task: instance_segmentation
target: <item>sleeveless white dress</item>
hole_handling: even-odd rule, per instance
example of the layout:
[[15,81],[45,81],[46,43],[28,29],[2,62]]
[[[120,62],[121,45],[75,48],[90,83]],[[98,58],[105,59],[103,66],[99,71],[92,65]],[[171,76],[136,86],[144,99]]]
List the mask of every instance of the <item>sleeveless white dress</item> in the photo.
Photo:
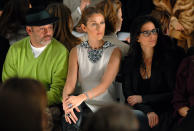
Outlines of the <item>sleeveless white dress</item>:
[[[79,74],[78,75],[78,81],[81,87],[81,92],[86,92],[96,87],[100,83],[104,73],[105,72],[112,53],[113,51],[116,46],[113,45],[109,42],[105,42],[102,48],[96,50],[91,49],[91,48],[88,43],[88,41],[84,41],[86,42],[83,42],[79,45],[77,45],[78,65]],[[116,94],[115,89],[113,86],[113,84],[111,84],[109,88],[102,94],[96,97],[89,100],[85,101],[86,105],[94,112],[101,107],[112,103],[115,101],[116,101]]]

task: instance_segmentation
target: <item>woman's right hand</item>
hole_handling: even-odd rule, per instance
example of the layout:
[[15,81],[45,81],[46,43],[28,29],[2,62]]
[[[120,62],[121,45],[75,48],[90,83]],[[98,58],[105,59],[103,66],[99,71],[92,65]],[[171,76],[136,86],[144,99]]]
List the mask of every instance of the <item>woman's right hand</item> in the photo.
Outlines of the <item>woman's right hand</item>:
[[190,109],[189,107],[185,106],[178,109],[178,111],[179,115],[183,117],[186,117],[188,112]]
[[[70,125],[72,122],[71,121],[72,119],[73,123],[77,123],[76,122],[78,119],[75,114],[73,110],[74,108],[77,112],[81,112],[80,111],[78,107],[74,107],[73,109],[73,105],[71,103],[67,103],[68,99],[69,101],[69,96],[64,96],[63,99],[63,109],[65,113],[65,117],[66,123],[67,121]],[[71,108],[70,106],[71,104]]]
[[159,123],[159,119],[158,115],[154,112],[151,112],[147,113],[147,114],[149,125],[151,128],[152,128],[158,124]]
[[[72,122],[70,121],[73,121],[73,123],[77,124],[75,123],[79,120],[78,119],[73,110],[73,108],[69,109],[68,109],[64,111],[65,113],[65,117],[66,123],[67,121],[70,125]],[[77,112],[81,112],[80,111],[78,107],[75,107],[75,109]]]

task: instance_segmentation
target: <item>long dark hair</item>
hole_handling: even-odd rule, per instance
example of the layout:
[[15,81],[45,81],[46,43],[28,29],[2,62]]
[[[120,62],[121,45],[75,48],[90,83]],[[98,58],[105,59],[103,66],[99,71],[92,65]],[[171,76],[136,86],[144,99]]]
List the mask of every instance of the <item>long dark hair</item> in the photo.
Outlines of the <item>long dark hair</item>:
[[27,11],[29,8],[29,4],[30,4],[29,0],[8,0],[10,1],[6,1],[5,6],[4,5],[2,16],[0,18],[0,35],[4,36],[5,38],[8,33],[17,33],[19,29],[20,29],[22,24],[24,24],[25,20],[25,15]]
[[71,12],[69,8],[63,4],[61,3],[54,3],[47,6],[47,10],[49,13],[50,14],[54,16],[59,17],[59,19],[54,25],[54,37],[64,45],[65,45],[68,50],[70,51],[72,48],[81,43],[81,40],[78,38],[72,35],[72,32],[71,34],[73,27],[73,21],[71,16]]
[[142,54],[142,50],[139,42],[138,41],[138,36],[140,35],[142,26],[146,23],[149,22],[151,22],[156,26],[154,27],[159,29],[159,30],[157,42],[156,46],[154,48],[154,55],[153,57],[158,61],[161,57],[161,53],[163,49],[162,42],[162,35],[163,35],[160,24],[154,17],[150,16],[141,16],[137,18],[136,18],[133,23],[131,29],[130,34],[131,32],[131,48],[129,50],[129,55],[135,58],[136,64],[138,66],[142,64],[144,64]]

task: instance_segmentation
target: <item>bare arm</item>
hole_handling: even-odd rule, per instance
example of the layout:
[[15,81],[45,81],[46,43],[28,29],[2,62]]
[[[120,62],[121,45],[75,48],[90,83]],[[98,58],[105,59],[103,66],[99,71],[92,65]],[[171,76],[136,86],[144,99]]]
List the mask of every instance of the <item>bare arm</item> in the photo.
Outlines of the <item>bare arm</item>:
[[72,94],[75,88],[76,83],[77,79],[78,66],[77,57],[77,48],[75,47],[71,50],[69,58],[68,73],[66,83],[64,87],[63,94],[63,98],[65,98],[69,95]]
[[[67,103],[73,103],[73,108],[78,106],[84,101],[88,98],[91,99],[97,96],[98,96],[106,91],[106,90],[113,81],[115,78],[118,72],[121,58],[121,53],[119,49],[120,48],[115,48],[112,54],[107,67],[106,71],[105,71],[103,76],[99,85],[98,85],[94,88],[88,91],[86,97],[86,94],[81,94],[77,96],[76,95],[77,99],[73,98],[67,99],[69,100],[65,102]],[[66,84],[64,90],[64,97],[68,98],[67,97],[68,95],[72,93],[75,85],[76,79],[74,78],[77,78],[77,74],[78,66],[75,68],[72,67],[76,65],[72,65],[73,66],[69,68],[68,76]],[[73,61],[77,61],[77,57],[74,56],[73,59],[76,59]],[[78,64],[76,63],[72,63],[73,64]],[[70,56],[71,58],[71,54],[70,52]],[[69,73],[71,73],[70,75],[69,77]],[[71,63],[70,62],[70,67],[71,65]],[[72,84],[67,84],[70,83]],[[65,98],[64,101],[66,100]],[[71,76],[73,77],[70,77]],[[70,79],[72,80],[69,80]]]
[[[74,89],[77,78],[78,66],[77,59],[77,55],[78,54],[74,53],[73,54],[76,54],[76,56],[71,54],[72,52],[75,52],[72,49],[72,51],[70,54],[70,60],[69,64],[70,68],[69,68],[67,81],[64,89],[63,102],[63,106],[65,113],[66,114],[71,114],[71,118],[66,116],[66,121],[70,123],[71,123],[70,118],[75,124],[77,120],[78,120],[74,113],[73,109],[75,108],[78,112],[79,111],[77,107],[84,101],[88,98],[91,99],[105,92],[116,76],[118,72],[121,58],[121,53],[119,49],[117,48],[115,48],[112,54],[110,59],[106,70],[103,76],[99,85],[92,89],[87,92],[87,95],[85,94],[84,93],[77,96],[69,96],[68,98],[68,95],[72,93]],[[71,62],[71,59],[75,59],[73,60]],[[72,105],[72,107],[69,106]]]

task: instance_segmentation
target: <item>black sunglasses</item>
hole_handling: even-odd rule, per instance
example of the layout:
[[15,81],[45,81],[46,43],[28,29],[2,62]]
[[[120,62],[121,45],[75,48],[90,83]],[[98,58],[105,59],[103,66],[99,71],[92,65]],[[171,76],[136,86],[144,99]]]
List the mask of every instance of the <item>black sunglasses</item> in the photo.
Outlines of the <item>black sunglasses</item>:
[[159,29],[157,28],[154,29],[146,31],[141,32],[139,32],[143,34],[143,36],[148,37],[151,35],[152,32],[153,35],[157,35],[159,33]]

